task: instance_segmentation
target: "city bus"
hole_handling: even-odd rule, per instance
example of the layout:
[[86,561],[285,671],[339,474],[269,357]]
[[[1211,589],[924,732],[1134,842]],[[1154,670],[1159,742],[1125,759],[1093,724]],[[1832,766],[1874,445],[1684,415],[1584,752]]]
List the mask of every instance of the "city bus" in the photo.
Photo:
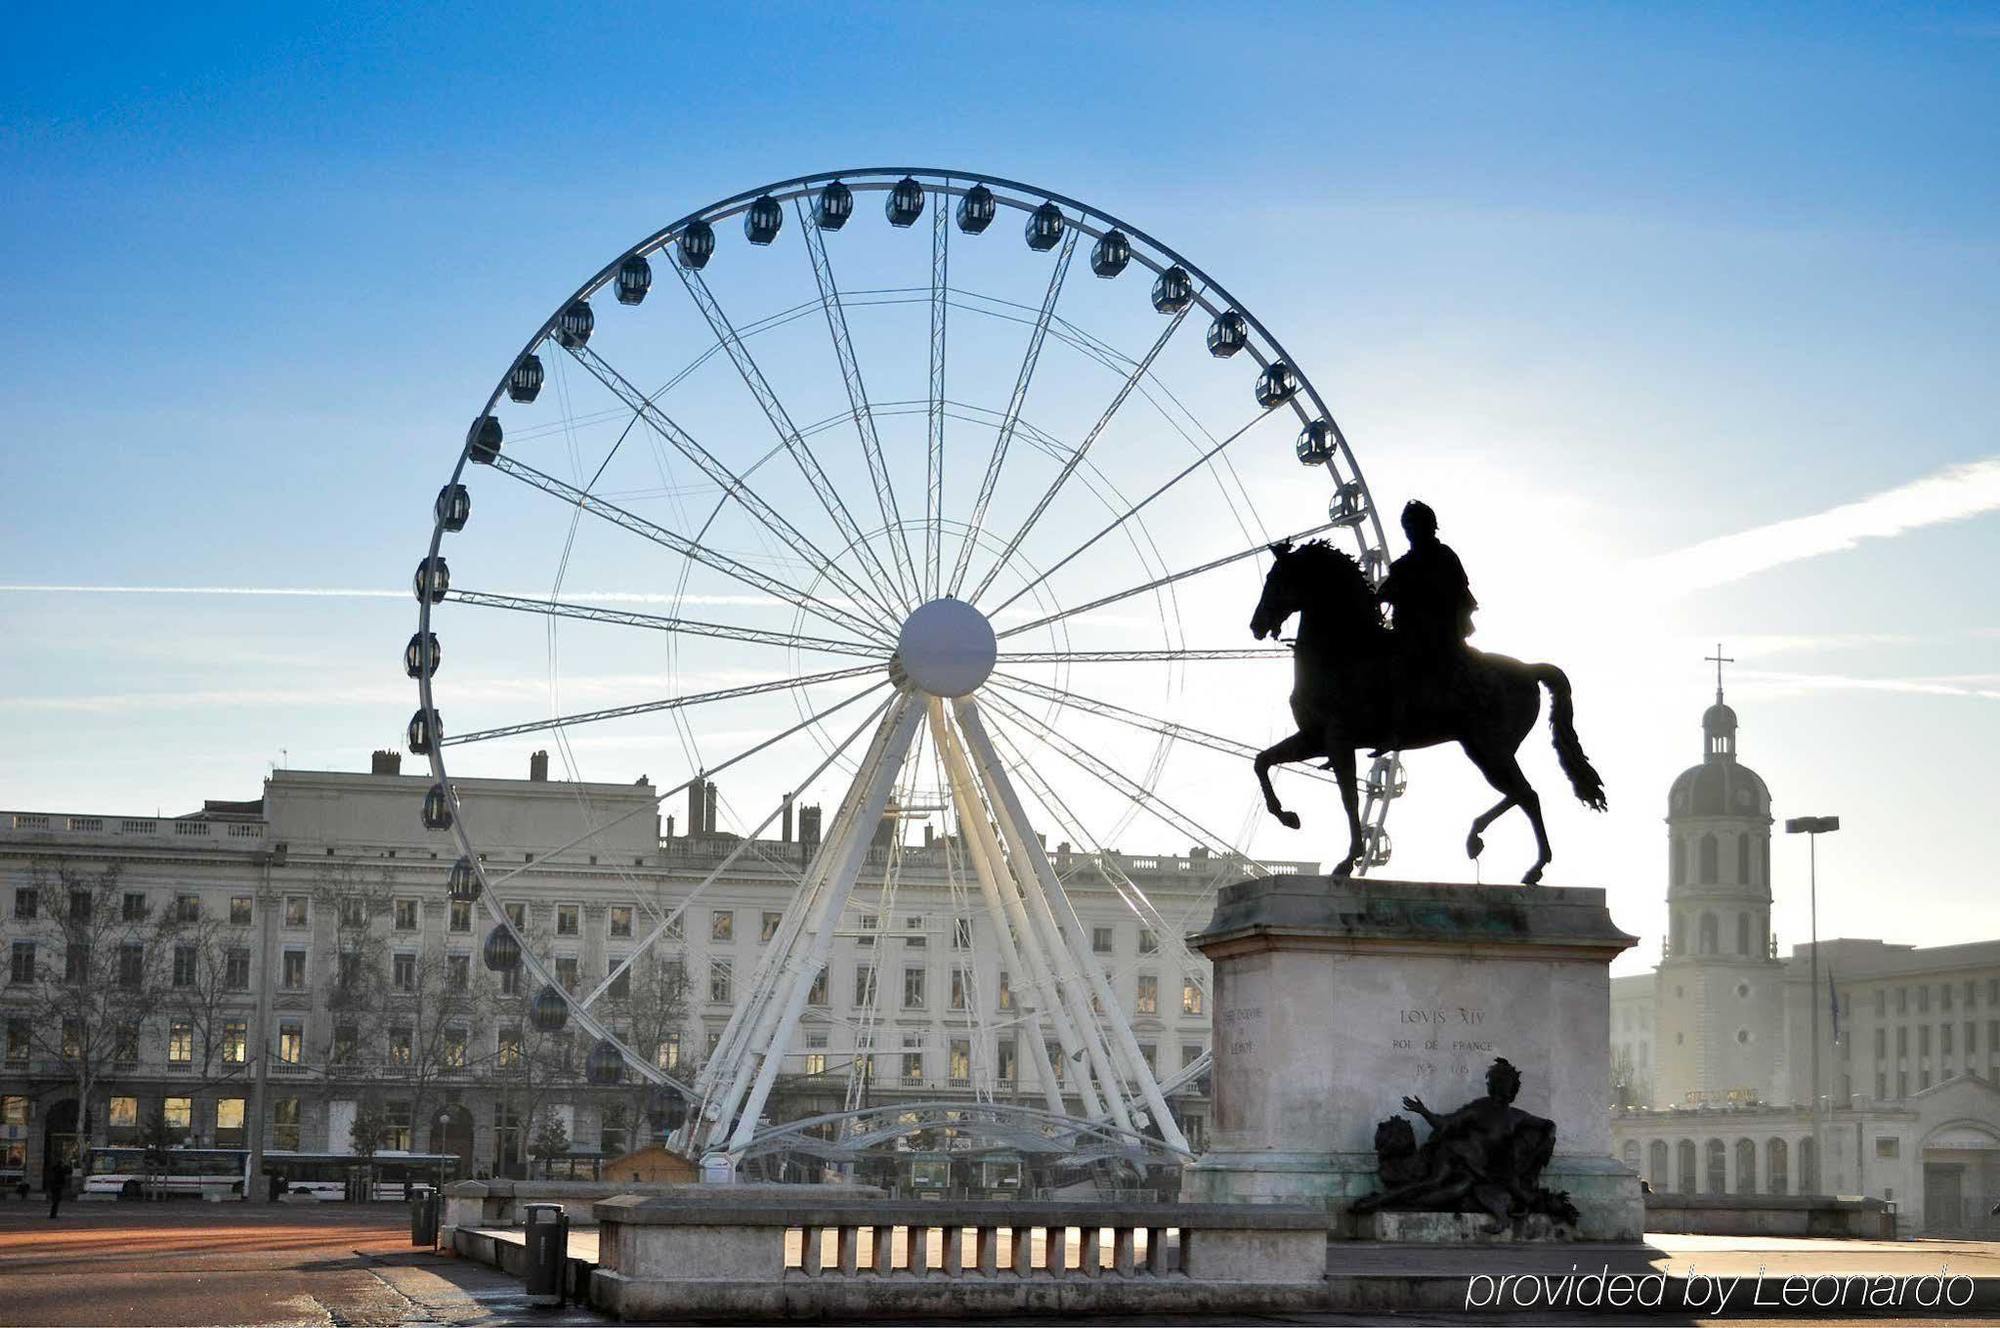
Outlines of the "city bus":
[[[201,1197],[215,1192],[241,1198],[249,1179],[250,1152],[246,1149],[174,1147],[152,1153],[137,1144],[92,1147],[82,1189],[83,1195],[136,1199],[148,1197]],[[369,1172],[369,1159],[348,1153],[265,1150],[261,1186],[254,1192],[260,1197],[282,1192],[305,1193],[319,1200],[344,1200]],[[459,1162],[457,1155],[386,1151],[374,1155],[371,1197],[376,1200],[404,1200],[412,1183],[441,1184],[454,1179]]]

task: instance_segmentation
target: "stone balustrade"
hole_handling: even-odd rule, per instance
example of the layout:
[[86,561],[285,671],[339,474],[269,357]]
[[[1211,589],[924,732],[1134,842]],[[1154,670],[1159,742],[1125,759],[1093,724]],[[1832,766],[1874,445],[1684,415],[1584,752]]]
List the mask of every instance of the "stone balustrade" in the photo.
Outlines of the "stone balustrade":
[[1283,1205],[1120,1205],[1085,1203],[961,1203],[812,1201],[764,1195],[725,1198],[712,1192],[704,1197],[623,1195],[597,1204],[599,1267],[592,1280],[592,1303],[621,1317],[856,1317],[901,1314],[942,1317],[1018,1312],[1248,1311],[1309,1308],[1325,1291],[1327,1226],[1323,1209]]

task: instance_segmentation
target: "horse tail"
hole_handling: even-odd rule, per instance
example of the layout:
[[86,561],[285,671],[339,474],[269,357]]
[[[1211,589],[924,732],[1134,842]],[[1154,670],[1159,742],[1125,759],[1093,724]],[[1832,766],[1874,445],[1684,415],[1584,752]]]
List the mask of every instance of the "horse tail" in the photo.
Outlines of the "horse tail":
[[1570,682],[1562,669],[1550,663],[1531,666],[1530,674],[1550,691],[1553,742],[1561,767],[1579,800],[1594,810],[1603,811],[1608,806],[1602,778],[1592,765],[1583,749],[1575,729]]

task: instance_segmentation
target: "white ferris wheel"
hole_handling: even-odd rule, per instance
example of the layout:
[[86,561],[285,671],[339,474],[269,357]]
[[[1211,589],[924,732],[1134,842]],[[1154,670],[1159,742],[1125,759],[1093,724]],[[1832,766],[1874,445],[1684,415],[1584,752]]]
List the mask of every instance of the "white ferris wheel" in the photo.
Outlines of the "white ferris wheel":
[[[584,1030],[593,1080],[640,1075],[685,1096],[687,1147],[740,1159],[749,1149],[832,937],[893,898],[904,835],[880,843],[883,819],[934,819],[954,900],[983,921],[1025,996],[1029,1057],[1060,1048],[1083,1120],[1186,1151],[1158,1078],[1141,1055],[1070,901],[1077,879],[1110,891],[1170,945],[1203,919],[1167,915],[1120,864],[1119,843],[1189,845],[1213,866],[1210,886],[1257,870],[1257,856],[1303,856],[1302,841],[1269,840],[1248,759],[1284,728],[1289,652],[1251,642],[1246,624],[1273,540],[1322,536],[1348,545],[1378,581],[1388,565],[1383,530],[1353,452],[1301,364],[1212,276],[1136,227],[1064,195],[974,172],[893,168],[813,174],[754,189],[694,211],[642,240],[590,277],[533,332],[478,414],[436,500],[405,663],[421,698],[408,737],[435,779],[422,816],[458,841],[452,889],[489,913],[488,965],[520,967],[537,1026]],[[579,790],[596,770],[670,770],[646,806],[712,787],[707,815],[737,837],[718,863],[668,898],[643,890],[635,945],[601,980],[571,988],[505,906],[529,866],[487,860],[477,805],[454,783],[509,768],[530,744],[550,745]],[[602,1003],[621,973],[668,940],[689,906],[743,865],[772,868],[770,827],[813,798],[830,808],[811,858],[778,863],[793,893],[711,1054],[689,1075],[631,1045]],[[1401,775],[1391,755],[1363,778],[1368,867],[1388,860],[1386,817]],[[578,793],[588,830],[558,852],[583,852],[634,812],[593,807]],[[1337,789],[1325,786],[1319,827],[1337,835]],[[1042,1109],[1051,1120],[1076,1117],[1052,1086]]]

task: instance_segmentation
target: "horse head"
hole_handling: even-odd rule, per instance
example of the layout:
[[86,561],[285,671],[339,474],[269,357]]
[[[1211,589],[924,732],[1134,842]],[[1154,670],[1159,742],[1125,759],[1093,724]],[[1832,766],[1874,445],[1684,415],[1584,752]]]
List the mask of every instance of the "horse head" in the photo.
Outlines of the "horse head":
[[1274,560],[1249,626],[1254,638],[1260,640],[1277,635],[1284,623],[1300,606],[1295,585],[1296,575],[1289,569],[1293,546],[1289,539],[1268,546]]

